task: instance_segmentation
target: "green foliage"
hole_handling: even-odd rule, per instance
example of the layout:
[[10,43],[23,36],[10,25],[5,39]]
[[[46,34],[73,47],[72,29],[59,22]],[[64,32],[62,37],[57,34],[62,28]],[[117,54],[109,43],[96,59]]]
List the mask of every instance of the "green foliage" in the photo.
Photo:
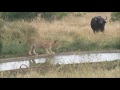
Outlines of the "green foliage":
[[41,17],[47,20],[48,20],[61,19],[65,17],[65,15],[66,17],[68,13],[66,12],[42,12],[41,15]]
[[[27,49],[26,45],[27,47],[26,42],[27,38],[33,35],[37,35],[38,33],[36,29],[37,28],[35,28],[27,23],[26,23],[23,21],[18,22],[20,21],[15,21],[13,22],[7,22],[7,24],[2,26],[0,29],[0,57],[4,57],[2,56],[6,57],[14,55],[13,56],[25,55],[27,54],[27,50],[25,49]],[[20,42],[22,43],[19,43]]]
[[118,38],[115,40],[111,40],[113,41],[109,40],[106,44],[105,46],[108,50],[109,48],[112,49],[110,48],[115,49],[120,49],[120,39]]
[[22,19],[26,20],[30,20],[38,16],[38,14],[42,13],[41,14],[41,17],[47,20],[61,19],[65,17],[68,13],[66,12],[2,12],[1,14],[0,12],[0,16],[2,19],[9,20],[18,20]]
[[73,15],[78,17],[81,16],[86,15],[86,13],[84,12],[72,12]]
[[0,19],[0,27],[3,27],[5,24],[4,20]]
[[2,53],[2,49],[3,45],[1,37],[1,32],[0,35],[0,56]]
[[4,12],[2,13],[1,14],[1,18],[5,19],[6,20],[16,20],[23,19],[28,20],[33,18],[37,16],[38,12]]
[[83,37],[77,37],[79,38],[75,38],[74,42],[72,43],[70,47],[74,50],[73,51],[81,50],[84,51],[89,50],[87,51],[92,50],[99,49],[98,46],[98,44],[94,42],[88,40]]
[[0,56],[2,52],[2,48],[3,46],[1,38],[0,39]]
[[120,12],[113,12],[111,15],[111,20],[114,21],[120,21]]
[[25,49],[27,49],[25,43],[23,43],[19,44],[19,42],[17,39],[15,40],[8,41],[10,40],[3,41],[3,45],[2,54],[6,56],[7,55],[15,55],[13,56],[20,55],[25,55],[27,50]]
[[35,30],[37,29],[27,23],[26,23],[23,21],[18,22],[20,21],[15,22],[17,21],[8,23],[8,25],[3,25],[5,26],[1,27],[0,31],[1,35],[1,38],[5,40],[9,40],[22,39],[26,39],[31,36],[36,35],[38,34],[37,30]]

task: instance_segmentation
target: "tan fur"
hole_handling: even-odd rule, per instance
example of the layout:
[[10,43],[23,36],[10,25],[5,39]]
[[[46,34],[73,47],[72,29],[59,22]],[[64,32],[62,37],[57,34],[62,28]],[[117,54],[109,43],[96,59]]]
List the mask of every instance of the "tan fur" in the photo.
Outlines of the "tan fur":
[[36,48],[40,48],[44,49],[45,53],[48,54],[54,54],[56,53],[52,52],[51,48],[52,50],[52,46],[53,47],[59,48],[60,46],[60,44],[58,40],[53,41],[51,40],[42,40],[35,37],[30,37],[27,42],[27,44],[29,48],[28,54],[31,55],[37,55],[36,51],[35,50]]

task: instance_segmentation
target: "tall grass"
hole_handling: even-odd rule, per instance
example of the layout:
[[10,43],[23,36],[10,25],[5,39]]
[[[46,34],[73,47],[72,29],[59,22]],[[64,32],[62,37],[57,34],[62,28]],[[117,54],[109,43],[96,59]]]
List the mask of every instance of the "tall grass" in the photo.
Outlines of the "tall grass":
[[[72,14],[70,14],[66,17],[59,21],[60,20],[54,20],[53,22],[49,22],[43,19],[39,18],[37,18],[31,21],[26,21],[22,20],[10,22],[9,21],[0,21],[1,22],[2,22],[2,26],[0,30],[1,35],[1,39],[3,43],[2,52],[3,55],[14,55],[19,56],[28,54],[27,53],[27,49],[26,44],[27,38],[31,36],[36,36],[38,39],[40,36],[40,39],[50,39],[54,40],[55,39],[59,39],[61,42],[61,47],[58,52],[69,52],[73,51],[98,50],[110,50],[108,49],[115,50],[120,49],[120,23],[118,22],[109,22],[109,20],[111,17],[111,13],[109,12],[86,12],[86,14],[81,16],[77,16]],[[103,17],[107,16],[108,18],[107,23],[105,27],[105,31],[106,32],[102,33],[101,32],[94,35],[94,34],[90,26],[90,22],[92,17],[94,17],[95,16],[103,16]],[[41,50],[43,49],[38,49],[38,53],[42,54],[45,53]],[[18,42],[20,41],[21,43]]]

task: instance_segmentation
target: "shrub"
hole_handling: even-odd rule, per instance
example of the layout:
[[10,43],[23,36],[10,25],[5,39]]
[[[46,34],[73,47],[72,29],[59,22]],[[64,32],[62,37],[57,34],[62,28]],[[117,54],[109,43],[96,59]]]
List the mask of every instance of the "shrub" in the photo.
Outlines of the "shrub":
[[16,20],[20,19],[29,20],[37,16],[38,14],[38,12],[4,12],[2,13],[1,14],[1,18],[5,19],[6,20]]
[[63,16],[65,16],[69,13],[65,12],[2,12],[0,15],[1,18],[7,20],[20,20],[18,19],[30,20],[38,16],[38,14],[42,13],[41,14],[41,17],[47,20],[61,19],[65,17]]
[[111,15],[111,20],[114,21],[120,21],[120,12],[113,12]]
[[0,19],[0,27],[3,27],[5,24],[4,20]]
[[72,12],[73,15],[78,17],[81,16],[86,15],[86,13],[84,12]]
[[2,52],[3,43],[2,45],[2,40],[0,38],[0,56]]
[[41,15],[41,17],[47,20],[48,20],[61,19],[65,17],[65,15],[66,17],[68,13],[66,12],[42,12]]

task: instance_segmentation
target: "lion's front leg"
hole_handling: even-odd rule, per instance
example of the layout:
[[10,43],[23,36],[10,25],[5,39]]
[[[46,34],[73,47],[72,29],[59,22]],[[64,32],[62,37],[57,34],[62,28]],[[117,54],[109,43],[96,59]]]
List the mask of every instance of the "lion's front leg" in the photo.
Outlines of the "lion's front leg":
[[31,55],[32,55],[32,46],[29,46],[29,49],[28,54]]
[[28,53],[30,55],[32,55],[31,50],[29,50]]
[[35,46],[33,46],[32,51],[32,52],[34,55],[38,55],[39,54],[35,52]]
[[49,52],[52,54],[56,54],[51,50],[51,46],[49,49]]
[[46,54],[51,54],[47,48],[43,49],[45,50]]

